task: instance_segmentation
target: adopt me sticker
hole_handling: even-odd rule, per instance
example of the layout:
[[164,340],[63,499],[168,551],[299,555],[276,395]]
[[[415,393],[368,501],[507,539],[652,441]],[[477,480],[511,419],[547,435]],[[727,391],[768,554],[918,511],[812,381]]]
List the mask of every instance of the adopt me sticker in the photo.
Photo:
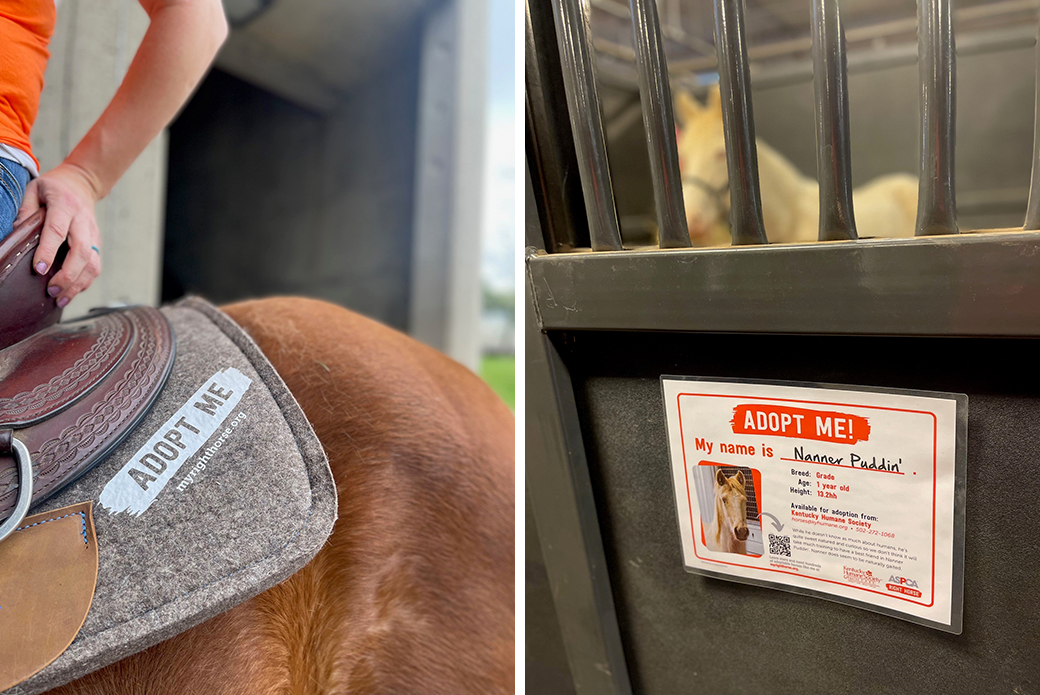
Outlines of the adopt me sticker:
[[711,380],[664,376],[662,382],[677,518],[685,567],[689,572],[819,596],[898,617],[960,634],[963,568],[964,481],[967,399],[965,395],[846,386],[788,384],[781,382]]

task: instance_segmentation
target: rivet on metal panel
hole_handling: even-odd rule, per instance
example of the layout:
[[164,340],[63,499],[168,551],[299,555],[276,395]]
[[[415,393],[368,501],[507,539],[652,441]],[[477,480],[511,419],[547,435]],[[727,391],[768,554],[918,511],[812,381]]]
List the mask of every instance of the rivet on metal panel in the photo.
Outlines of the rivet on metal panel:
[[630,0],[630,6],[636,51],[638,80],[641,99],[643,120],[650,156],[650,163],[658,225],[659,244],[661,248],[691,247],[682,194],[672,102],[658,14],[655,0]]
[[609,169],[599,95],[595,78],[595,62],[589,23],[590,8],[587,0],[553,0],[564,82],[589,225],[592,248],[597,251],[622,249]]
[[733,245],[758,244],[768,243],[762,216],[756,144],[743,16],[743,0],[715,0],[715,34],[723,112],[723,123],[726,143],[731,203],[730,222]]
[[921,89],[921,157],[916,236],[950,234],[958,233],[954,183],[954,157],[956,112],[955,67],[955,50],[952,26],[950,0],[918,0],[918,54]]
[[820,220],[819,241],[857,239],[854,212],[852,189],[849,117],[845,39],[837,0],[814,0],[812,13],[815,113]]

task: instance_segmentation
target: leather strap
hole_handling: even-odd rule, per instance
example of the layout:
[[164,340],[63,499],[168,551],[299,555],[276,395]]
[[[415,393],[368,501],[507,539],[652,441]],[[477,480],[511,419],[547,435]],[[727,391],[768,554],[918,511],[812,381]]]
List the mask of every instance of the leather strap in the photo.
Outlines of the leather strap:
[[98,566],[98,549],[92,515],[92,503],[88,501],[26,518],[17,531],[0,544],[0,692],[20,683],[42,669],[67,649],[81,628],[91,605],[96,585]]

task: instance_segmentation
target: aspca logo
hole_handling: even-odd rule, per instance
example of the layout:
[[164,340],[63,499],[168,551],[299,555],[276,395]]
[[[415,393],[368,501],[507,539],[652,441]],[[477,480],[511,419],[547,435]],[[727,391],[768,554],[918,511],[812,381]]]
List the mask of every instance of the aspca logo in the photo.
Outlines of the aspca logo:
[[887,590],[893,592],[914,598],[922,598],[922,593],[918,588],[917,582],[913,579],[891,575],[887,584],[885,585]]
[[889,583],[912,588],[918,588],[918,584],[915,580],[903,577],[899,577],[892,575],[889,580]]

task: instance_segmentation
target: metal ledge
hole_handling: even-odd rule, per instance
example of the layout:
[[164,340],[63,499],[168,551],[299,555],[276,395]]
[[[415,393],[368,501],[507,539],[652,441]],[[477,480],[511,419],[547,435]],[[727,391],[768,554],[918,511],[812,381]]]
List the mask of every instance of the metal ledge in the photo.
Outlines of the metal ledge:
[[584,329],[946,336],[1040,336],[1040,232],[999,231],[930,238],[868,240],[726,248],[558,253],[531,252],[526,260],[542,330]]

